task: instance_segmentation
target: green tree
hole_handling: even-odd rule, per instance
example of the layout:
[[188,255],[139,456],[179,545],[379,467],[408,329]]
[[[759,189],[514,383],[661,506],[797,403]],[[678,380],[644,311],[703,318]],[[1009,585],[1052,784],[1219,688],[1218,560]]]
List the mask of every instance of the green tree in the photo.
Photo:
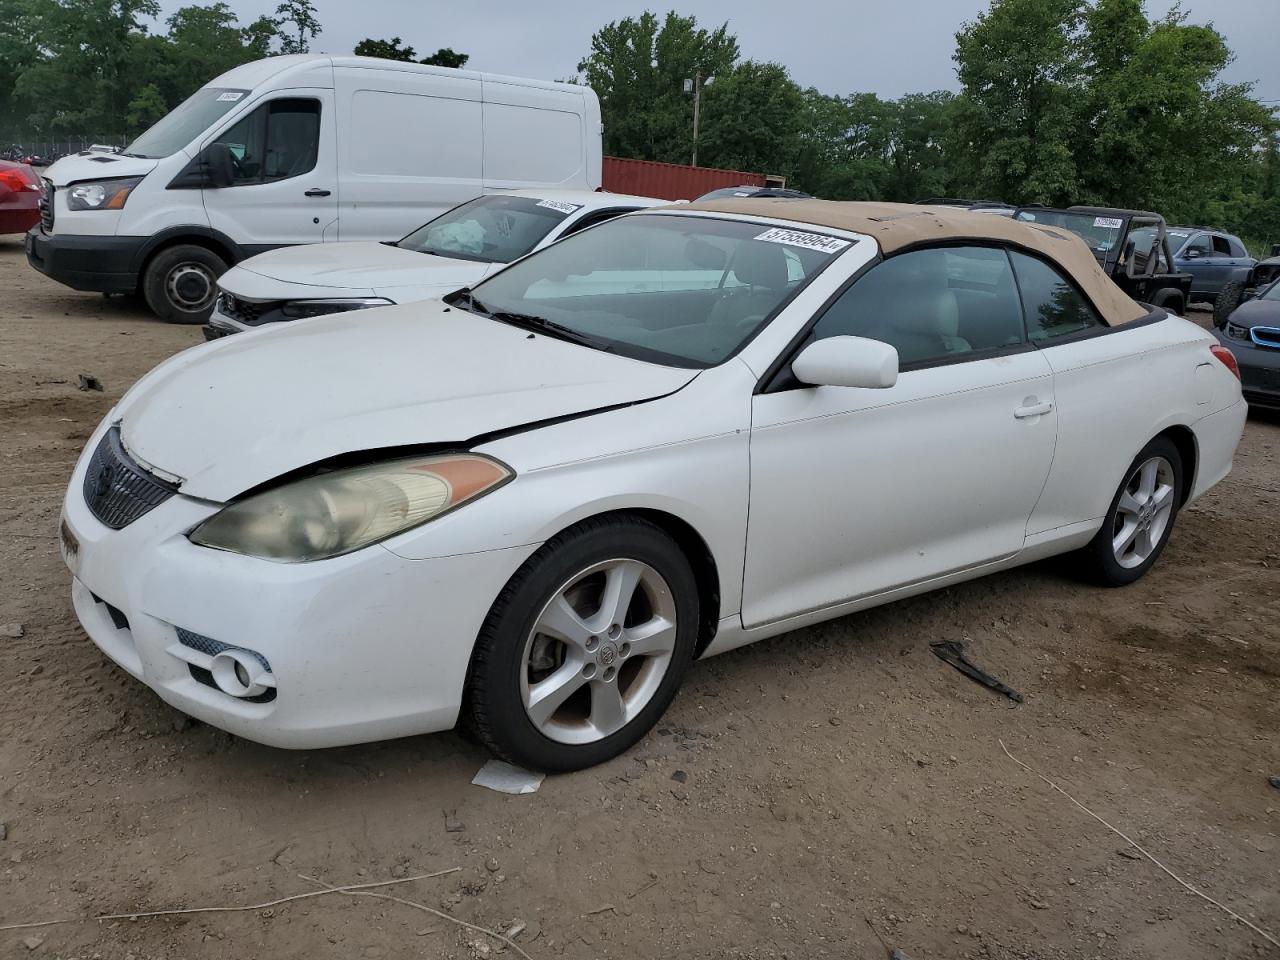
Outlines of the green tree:
[[656,14],[647,11],[639,17],[611,22],[593,34],[590,53],[578,64],[578,70],[600,98],[604,125],[605,152],[627,157],[674,162],[688,162],[692,144],[692,97],[684,93],[684,81],[728,74],[739,58],[738,44],[725,25],[710,31],[698,28],[696,19],[669,12],[661,23]]
[[356,44],[353,51],[355,55],[372,57],[413,63],[416,59],[416,50],[411,46],[401,46],[401,38],[397,36],[389,40],[367,38]]
[[1017,202],[1027,200],[1066,202],[1075,194],[1079,177],[1072,142],[1073,102],[1079,94],[1081,53],[1077,38],[1083,0],[993,0],[989,9],[959,30],[954,58],[963,91],[955,109],[951,146],[962,176],[976,192]]
[[424,64],[459,69],[465,66],[470,58],[469,54],[459,53],[445,46],[419,62]]
[[798,158],[804,99],[802,91],[790,78],[785,68],[778,64],[746,61],[718,77],[705,89],[701,106],[700,161],[705,165],[748,171],[789,172]]
[[[322,31],[313,0],[284,0],[276,7],[274,23],[279,30],[280,54],[298,54],[310,52],[310,42]],[[289,24],[289,30],[282,29]]]

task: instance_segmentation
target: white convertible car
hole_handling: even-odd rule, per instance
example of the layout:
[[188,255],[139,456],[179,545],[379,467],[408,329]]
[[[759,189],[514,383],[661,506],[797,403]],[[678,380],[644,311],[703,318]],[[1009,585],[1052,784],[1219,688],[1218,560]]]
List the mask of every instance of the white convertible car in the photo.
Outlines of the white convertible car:
[[669,706],[691,661],[802,626],[1071,550],[1101,584],[1129,584],[1156,563],[1181,510],[1228,474],[1246,415],[1232,354],[1196,324],[1131,302],[1102,273],[1080,239],[1064,231],[940,208],[759,199],[719,201],[631,214],[571,236],[446,299],[377,310],[356,324],[338,316],[217,341],[172,357],[138,382],[92,435],[65,498],[61,537],[79,620],[106,654],[180,710],[246,738],[284,747],[319,747],[443,730],[466,718],[495,753],[528,767],[562,771],[600,762],[633,745]]
[[396,242],[339,242],[286,247],[253,256],[220,276],[214,310],[204,330],[206,340],[294,320],[440,297],[465,286],[475,284],[517,259],[573,233],[634,210],[669,204],[657,199],[595,191],[559,190],[520,190],[482,196],[458,205]]

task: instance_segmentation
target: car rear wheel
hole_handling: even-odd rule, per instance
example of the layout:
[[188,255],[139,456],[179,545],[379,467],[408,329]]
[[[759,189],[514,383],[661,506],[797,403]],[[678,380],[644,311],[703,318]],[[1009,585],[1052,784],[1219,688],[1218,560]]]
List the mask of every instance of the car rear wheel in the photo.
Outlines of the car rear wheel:
[[206,248],[192,244],[179,244],[162,250],[154,256],[147,266],[142,280],[143,292],[149,307],[159,317],[167,322],[182,324],[201,324],[207,321],[212,312],[217,291],[216,280],[227,268],[226,263],[216,254]]
[[550,540],[513,575],[493,606],[477,640],[468,687],[469,718],[482,741],[497,755],[525,767],[552,772],[575,770],[603,762],[626,750],[644,736],[671,703],[692,657],[700,616],[695,576],[681,549],[661,529],[640,518],[619,517],[587,521]]
[[1183,491],[1183,467],[1177,448],[1167,437],[1157,437],[1146,446],[1133,461],[1111,504],[1102,526],[1084,552],[1086,571],[1097,581],[1108,586],[1123,586],[1138,580],[1153,566],[1166,545],[1175,523]]
[[1162,288],[1155,293],[1152,299],[1152,306],[1160,308],[1180,316],[1185,313],[1185,300],[1181,291],[1176,288]]

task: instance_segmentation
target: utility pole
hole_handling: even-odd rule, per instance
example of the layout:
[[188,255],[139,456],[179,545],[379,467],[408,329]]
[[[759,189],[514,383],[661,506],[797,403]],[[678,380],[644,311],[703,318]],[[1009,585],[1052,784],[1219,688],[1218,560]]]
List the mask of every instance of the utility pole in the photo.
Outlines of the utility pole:
[[698,151],[699,122],[700,114],[700,96],[702,85],[701,72],[695,72],[693,95],[694,99],[693,108],[693,133],[692,156],[691,164],[696,167],[698,163],[697,155]]

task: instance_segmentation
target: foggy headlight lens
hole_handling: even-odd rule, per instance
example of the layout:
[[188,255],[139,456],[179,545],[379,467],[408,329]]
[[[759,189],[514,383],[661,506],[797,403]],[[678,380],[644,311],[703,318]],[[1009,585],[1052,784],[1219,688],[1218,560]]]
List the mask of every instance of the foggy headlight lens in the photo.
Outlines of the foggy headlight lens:
[[141,181],[141,177],[97,182],[78,183],[70,187],[68,193],[68,208],[73,210],[122,209],[130,193]]
[[280,562],[312,561],[347,553],[422,524],[493,490],[514,476],[503,464],[478,455],[460,454],[401,460],[325,473],[283,485],[232,504],[196,528],[188,537],[195,544]]

